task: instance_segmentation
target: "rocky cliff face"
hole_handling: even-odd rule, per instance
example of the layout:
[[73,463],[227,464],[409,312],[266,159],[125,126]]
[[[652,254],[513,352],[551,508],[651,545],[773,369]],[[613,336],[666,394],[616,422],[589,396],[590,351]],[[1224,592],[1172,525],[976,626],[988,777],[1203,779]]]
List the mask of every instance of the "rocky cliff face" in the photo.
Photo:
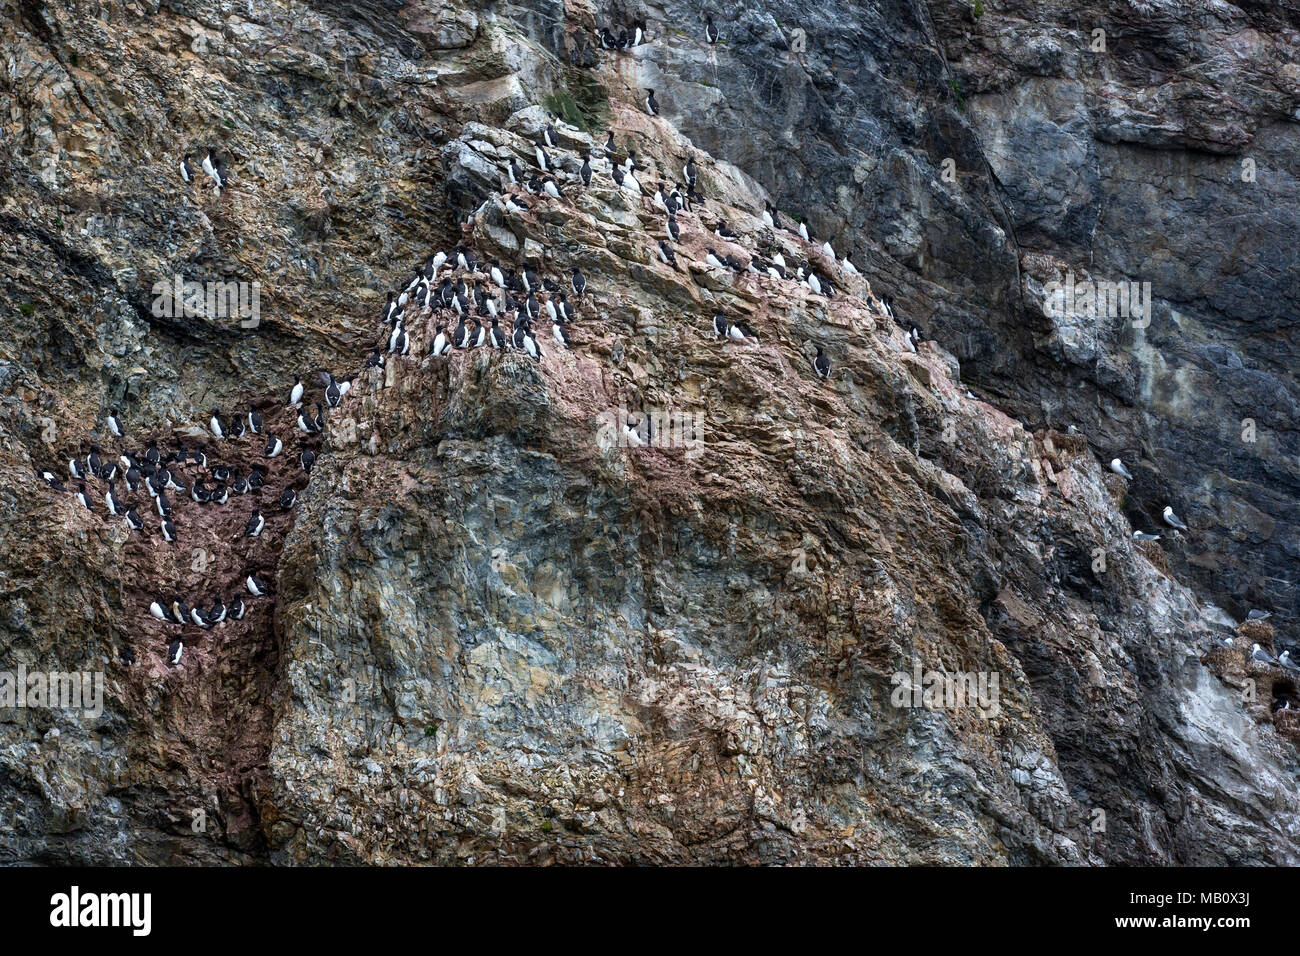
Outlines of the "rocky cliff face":
[[[1294,610],[1296,461],[1294,348],[1297,89],[1296,7],[1050,6],[717,6],[722,42],[706,45],[690,5],[249,3],[22,3],[6,7],[0,91],[5,340],[0,376],[3,669],[103,671],[107,682],[102,716],[38,707],[0,710],[1,845],[5,859],[58,862],[324,862],[1295,863],[1298,857],[1290,672],[1250,657],[1252,642],[1279,653],[1294,615],[1240,627],[1209,603]],[[408,309],[411,353],[365,369],[363,358],[386,335],[382,299],[433,252],[456,244],[559,280],[578,267],[588,278],[567,352],[539,331],[543,357],[478,349],[429,355],[439,318]],[[38,480],[90,447],[137,452],[149,437],[268,472],[264,490],[209,506],[175,496],[178,543],[131,531]],[[610,130],[654,183],[695,158],[705,201],[682,215],[676,266],[661,261],[662,212],[614,184],[602,158],[590,189],[575,181],[581,155]],[[1070,269],[1080,279],[1151,281],[1151,324],[1044,307],[1044,286]],[[251,571],[271,584],[242,620],[182,629],[148,615],[157,594],[233,598]],[[500,189],[512,156],[527,168],[548,111],[560,114],[561,199],[521,194],[527,210],[509,208]],[[258,283],[257,316],[158,309],[175,278]],[[297,432],[287,388],[321,369],[356,379],[317,439]],[[833,298],[795,282],[708,266],[708,247],[748,260],[773,248],[835,281]],[[260,436],[218,442],[203,432],[211,408],[237,416],[253,405],[291,450],[266,460]],[[179,155],[213,148],[229,162],[229,188],[179,182]],[[647,17],[651,42],[626,53],[598,50],[594,30]],[[1190,533],[1135,544],[1169,501],[1190,522]],[[814,243],[761,222],[764,201],[807,217]],[[914,352],[878,297],[933,336]],[[758,338],[718,340],[710,322],[718,308]],[[819,249],[830,234],[864,275],[855,278]],[[622,427],[650,413],[658,428],[646,445]],[[103,414],[120,405],[127,438],[106,434]],[[242,534],[254,505],[270,517],[262,537]],[[183,666],[166,665],[166,643],[184,633]],[[1131,484],[1101,466],[1118,454],[1134,469]],[[304,441],[320,454],[310,477],[295,462]],[[822,382],[810,362],[820,344],[832,366]],[[663,116],[640,109],[643,89],[655,88]],[[300,490],[295,509],[274,507],[284,486]]]

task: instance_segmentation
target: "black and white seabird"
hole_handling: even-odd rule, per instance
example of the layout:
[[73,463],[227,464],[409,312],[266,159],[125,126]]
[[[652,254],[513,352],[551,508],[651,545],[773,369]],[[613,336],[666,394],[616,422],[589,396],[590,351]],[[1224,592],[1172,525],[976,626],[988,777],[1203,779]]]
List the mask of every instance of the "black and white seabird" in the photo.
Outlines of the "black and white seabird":
[[[276,457],[283,451],[283,445],[282,441],[272,434],[268,434],[268,439],[264,451],[265,457],[272,458]],[[300,414],[299,419],[301,420],[303,416]]]
[[264,528],[265,524],[265,520],[258,509],[255,509],[249,519],[246,525],[246,536],[253,537],[259,536]]
[[730,324],[720,307],[713,317],[713,327],[716,334],[719,338],[728,338],[730,329]]
[[246,611],[246,607],[242,597],[237,595],[232,601],[229,606],[228,611],[230,618],[237,620],[243,620]]
[[1188,530],[1187,526],[1173,511],[1172,506],[1166,505],[1162,513],[1164,521],[1170,526],[1176,529],[1184,531]]
[[261,413],[254,408],[250,408],[247,418],[248,424],[248,431],[254,434],[260,434],[263,426],[263,419]]
[[716,44],[719,38],[719,33],[710,15],[706,21],[705,34],[705,38],[708,44],[712,45]]
[[125,514],[125,520],[129,529],[135,531],[139,531],[143,529],[143,522],[134,507],[130,507]]
[[673,242],[680,242],[681,229],[674,215],[668,215],[666,222],[666,229]]
[[446,328],[445,323],[438,323],[435,338],[431,350],[431,354],[436,357],[448,352],[451,346],[450,340],[446,332]]
[[592,179],[592,170],[590,162],[590,153],[583,153],[583,163],[579,175],[581,181],[585,187],[589,187]]
[[653,89],[648,89],[645,101],[645,105],[648,113],[653,116],[657,116],[659,111],[659,107],[655,98]]
[[299,460],[300,466],[304,472],[310,473],[314,465],[316,458],[315,452],[310,449],[305,449],[300,453]]
[[330,407],[337,407],[340,403],[342,398],[345,393],[345,389],[341,383],[336,380],[331,373],[321,371],[320,376],[321,383],[324,387],[325,391],[326,404]]
[[57,491],[65,491],[64,487],[60,479],[53,473],[47,470],[41,472],[40,477],[48,486]]
[[187,184],[193,184],[193,170],[190,161],[192,153],[186,152],[183,156],[180,166],[180,171],[183,181]]
[[114,406],[106,417],[106,424],[110,432],[115,436],[120,438],[123,434],[120,420],[118,416],[118,409]]
[[557,343],[566,349],[573,350],[567,333],[563,326],[563,323],[558,318],[553,321],[553,336]]
[[149,610],[151,615],[162,621],[169,621],[169,619],[166,607],[160,600],[154,600],[150,605]]
[[542,351],[530,327],[525,326],[524,351],[537,361],[540,361],[542,357]]
[[574,268],[571,277],[571,286],[575,295],[582,296],[587,288],[587,283],[584,277],[578,268]]
[[250,593],[256,596],[264,596],[267,592],[267,585],[253,573],[249,573],[246,578],[246,586]]
[[93,512],[94,508],[84,483],[78,485],[78,491],[76,494],[78,501],[88,510]]
[[109,481],[107,490],[105,494],[105,499],[106,507],[110,515],[115,516],[120,516],[125,514],[125,509],[121,501],[116,494],[113,486],[113,482]]
[[209,423],[209,429],[213,435],[219,439],[225,439],[225,431],[221,421],[219,411],[213,408]]
[[1293,660],[1289,650],[1284,650],[1278,658],[1278,662],[1285,668],[1292,671],[1300,672],[1300,664]]
[[817,353],[813,363],[817,376],[824,380],[829,377],[830,367],[829,359],[827,358],[821,345],[816,346]]
[[296,490],[292,487],[286,487],[279,498],[279,507],[283,510],[290,510],[296,502]]
[[658,243],[659,254],[661,259],[666,263],[676,267],[677,264],[674,251],[667,241],[661,239]]
[[1109,465],[1111,471],[1129,480],[1133,480],[1133,477],[1119,457],[1112,459]]
[[177,538],[175,526],[169,518],[164,518],[160,526],[162,535],[167,542],[174,542]]
[[168,644],[168,652],[167,661],[170,666],[178,666],[181,662],[183,647],[183,643],[181,639],[177,638]]

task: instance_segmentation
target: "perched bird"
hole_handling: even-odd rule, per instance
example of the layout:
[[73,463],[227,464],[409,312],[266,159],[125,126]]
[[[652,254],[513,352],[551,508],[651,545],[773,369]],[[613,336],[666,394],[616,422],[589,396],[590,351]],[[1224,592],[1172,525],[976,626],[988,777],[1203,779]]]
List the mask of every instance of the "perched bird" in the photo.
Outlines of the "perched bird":
[[110,515],[115,516],[125,515],[125,509],[120,500],[114,491],[113,482],[109,481],[107,490],[105,494],[105,499],[106,507]]
[[279,507],[283,510],[289,510],[295,505],[297,491],[292,487],[286,487],[279,498]]
[[183,181],[187,184],[192,184],[193,180],[193,170],[190,162],[191,152],[185,152],[180,165],[180,171]]
[[1251,609],[1248,613],[1247,620],[1254,621],[1265,621],[1271,617],[1271,613],[1265,610],[1255,609]]
[[1279,662],[1263,650],[1259,643],[1254,643],[1252,647],[1251,659],[1257,662],[1276,665]]
[[117,437],[123,437],[122,427],[118,415],[118,410],[115,406],[106,417],[106,424],[110,432]]
[[587,282],[578,268],[574,268],[572,272],[571,281],[572,290],[576,296],[582,296],[587,288]]
[[706,21],[705,34],[705,38],[708,44],[712,45],[716,44],[719,38],[719,33],[710,15]]
[[209,423],[209,429],[216,438],[221,439],[225,439],[225,432],[220,417],[219,411],[213,408]]
[[828,378],[830,370],[830,363],[821,345],[816,345],[817,354],[813,361],[814,368],[818,377],[824,380]]
[[41,472],[40,478],[50,487],[57,491],[65,491],[64,487],[61,481],[56,475],[46,470]]
[[1111,471],[1129,480],[1133,480],[1133,475],[1129,472],[1120,458],[1117,457],[1112,459],[1109,466]]
[[561,321],[557,319],[553,321],[553,337],[557,343],[566,349],[573,350],[567,333]]
[[299,459],[300,466],[304,472],[310,473],[314,465],[316,458],[315,452],[310,449],[304,449],[301,453]]
[[1140,530],[1136,530],[1133,535],[1133,539],[1141,541],[1151,541],[1160,540],[1161,535],[1147,533]]
[[435,338],[431,350],[431,354],[436,357],[442,355],[450,350],[451,344],[446,332],[446,328],[445,323],[438,323]]
[[659,107],[655,98],[654,90],[648,89],[645,101],[646,111],[652,116],[657,116],[659,112]]
[[246,525],[246,535],[250,537],[256,537],[260,535],[265,525],[265,520],[258,509],[255,509],[249,519]]
[[713,321],[714,331],[719,338],[727,338],[729,334],[730,324],[720,308],[715,314]]
[[251,594],[255,596],[261,596],[266,594],[268,590],[267,585],[253,573],[249,573],[246,577],[246,586]]
[[254,434],[260,434],[263,426],[263,422],[262,415],[254,408],[250,408],[247,418],[248,424],[248,431]]
[[1162,513],[1164,521],[1173,528],[1184,531],[1189,530],[1187,526],[1174,512],[1171,506],[1166,505]]
[[181,663],[181,659],[183,650],[183,642],[178,637],[168,645],[168,652],[167,661],[170,666],[177,666]]

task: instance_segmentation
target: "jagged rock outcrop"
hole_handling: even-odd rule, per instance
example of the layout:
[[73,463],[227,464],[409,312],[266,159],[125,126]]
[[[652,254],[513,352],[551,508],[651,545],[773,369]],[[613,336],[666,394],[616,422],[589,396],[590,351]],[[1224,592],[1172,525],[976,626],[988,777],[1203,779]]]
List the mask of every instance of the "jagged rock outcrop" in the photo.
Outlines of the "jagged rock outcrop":
[[[1242,570],[1286,554],[1290,438],[1251,462],[1220,455],[1219,431],[1188,436],[1233,397],[1179,377],[1181,398],[1168,391],[1176,342],[1157,320],[1139,377],[1120,325],[1070,338],[1029,303],[1054,266],[1098,273],[1186,236],[1159,224],[1102,239],[1103,196],[1125,195],[1129,215],[1171,215],[1141,182],[1170,150],[1215,146],[1221,164],[1246,145],[1293,164],[1292,13],[1242,13],[1253,29],[1248,66],[1232,67],[1253,93],[1207,102],[1190,87],[1183,114],[1141,122],[1136,67],[1074,86],[1059,80],[1081,54],[1045,27],[1026,42],[1007,4],[962,21],[927,7],[837,8],[834,17],[799,3],[742,11],[709,49],[693,25],[699,11],[658,7],[653,44],[625,54],[593,49],[592,30],[641,8],[507,4],[75,4],[7,8],[0,294],[12,334],[0,367],[0,512],[9,520],[2,580],[5,667],[102,669],[109,678],[105,714],[95,719],[44,708],[0,712],[1,853],[12,861],[370,863],[1296,863],[1293,728],[1287,671],[1248,661],[1241,643],[1274,635],[1247,624],[1232,649],[1221,646],[1225,617],[1189,588],[1205,585],[1221,603],[1278,596],[1280,587],[1208,571],[1211,550]],[[104,412],[123,395],[129,437],[193,435],[210,410],[263,402],[269,416],[296,374],[355,375],[292,517],[279,518],[257,562],[274,581],[271,599],[253,619],[201,639],[181,670],[167,668],[143,583],[182,569],[44,487],[35,474],[89,441]],[[412,315],[410,357],[363,369],[364,356],[384,334],[382,296],[433,251],[462,243],[560,279],[579,266],[591,284],[578,300],[573,352],[540,333],[542,360],[485,350],[428,355],[435,319]],[[585,191],[563,176],[566,200],[527,196],[525,213],[498,190],[511,155],[526,164],[547,109],[570,123],[559,132],[565,173],[613,129],[621,145],[634,144],[649,182],[698,162],[706,202],[683,216],[675,269],[655,255],[662,216],[616,187],[604,162]],[[155,281],[229,278],[260,283],[263,310],[252,328],[218,314],[165,316],[153,308]],[[796,283],[707,267],[710,245],[747,259],[775,241],[789,260],[815,262],[839,287],[832,299]],[[1214,249],[1216,270],[1258,261],[1265,278],[1241,288],[1262,301],[1295,304],[1283,250],[1258,258],[1202,238],[1161,262]],[[783,231],[772,238],[756,215],[767,198],[807,216],[815,235],[837,234],[866,278],[849,277],[811,244]],[[1281,322],[1269,350],[1241,362],[1282,422],[1294,392]],[[1230,363],[1268,338],[1227,341],[1225,315],[1201,310],[1180,290],[1155,293],[1212,332],[1199,353]],[[184,150],[210,146],[229,157],[233,186],[184,188],[175,175]],[[982,701],[906,692],[918,674],[997,678]],[[1177,488],[1193,536],[1133,542],[1133,522],[1145,525]],[[1285,226],[1288,189],[1280,171],[1243,234]],[[218,572],[185,567],[180,587],[230,592],[242,562],[221,551]],[[936,338],[913,351],[876,296],[895,297]],[[624,438],[622,411],[675,425],[666,444]],[[718,341],[709,318],[720,307],[758,332],[758,341]],[[1216,539],[1195,500],[1256,517]],[[1041,156],[1077,150],[1090,159],[1045,168],[1022,143],[1053,135]],[[1131,487],[1098,463],[1143,458]],[[1140,49],[1174,49],[1154,28],[1132,34]],[[637,109],[640,88],[659,90],[663,117]],[[943,158],[955,156],[961,188],[938,177]],[[822,383],[810,365],[824,345],[833,369]],[[1206,216],[1244,207],[1222,190]],[[711,229],[725,217],[741,242],[725,244]],[[1215,460],[1232,481],[1191,477]],[[800,55],[786,50],[801,23],[809,42]]]

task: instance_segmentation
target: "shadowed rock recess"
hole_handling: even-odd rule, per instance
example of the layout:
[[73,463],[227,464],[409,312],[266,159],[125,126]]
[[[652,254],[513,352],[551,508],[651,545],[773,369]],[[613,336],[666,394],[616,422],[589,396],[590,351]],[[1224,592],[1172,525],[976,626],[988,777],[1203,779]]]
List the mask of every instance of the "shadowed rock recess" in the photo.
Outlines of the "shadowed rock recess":
[[[558,3],[0,0],[0,527],[0,670],[103,672],[104,713],[0,706],[0,861],[52,863],[326,863],[1299,864],[1297,674],[1270,661],[1295,641],[1300,523],[1300,403],[1295,334],[1300,298],[1300,5],[1060,2]],[[564,350],[537,320],[541,357],[483,347],[431,355],[437,325],[456,318],[405,307],[410,353],[367,368],[366,356],[389,336],[383,301],[432,255],[460,244],[487,260],[567,284],[575,267],[588,279]],[[179,541],[165,543],[148,495],[117,488],[146,518],[142,533],[105,514],[103,481],[87,479],[95,513],[76,502],[69,458],[142,452],[148,439],[268,474],[262,490],[203,505],[173,493]],[[600,148],[610,129],[651,193],[694,159],[704,200],[679,213],[674,265],[662,261],[663,210],[615,184]],[[1050,305],[1051,282],[1150,282],[1150,324]],[[177,281],[258,283],[257,317],[158,308]],[[317,437],[302,433],[286,400],[299,375],[314,411],[320,369],[354,382]],[[511,160],[535,175],[534,141],[553,113],[561,199],[503,187]],[[155,620],[155,597],[206,603],[244,598],[248,614],[208,628]],[[749,265],[755,255],[813,266],[835,289],[709,265],[709,248]],[[221,441],[205,431],[212,408],[233,420],[253,405],[286,451],[268,460],[261,435]],[[628,51],[601,50],[597,31],[646,19],[649,42]],[[813,242],[763,223],[764,203],[807,220]],[[219,196],[197,165],[212,148],[231,179]],[[757,336],[715,335],[715,311]],[[1191,528],[1175,533],[1159,517],[1169,503]],[[268,517],[261,537],[243,532],[254,506]],[[577,179],[585,149],[594,151],[592,186]],[[310,477],[296,463],[304,446],[319,454]],[[167,665],[168,641],[185,641],[181,666]],[[820,345],[831,363],[823,382],[811,362]],[[103,425],[117,406],[126,436]],[[1235,625],[1254,606],[1274,617]],[[705,43],[703,12],[723,35]],[[197,182],[178,175],[190,151]],[[271,593],[247,593],[253,571]]]

